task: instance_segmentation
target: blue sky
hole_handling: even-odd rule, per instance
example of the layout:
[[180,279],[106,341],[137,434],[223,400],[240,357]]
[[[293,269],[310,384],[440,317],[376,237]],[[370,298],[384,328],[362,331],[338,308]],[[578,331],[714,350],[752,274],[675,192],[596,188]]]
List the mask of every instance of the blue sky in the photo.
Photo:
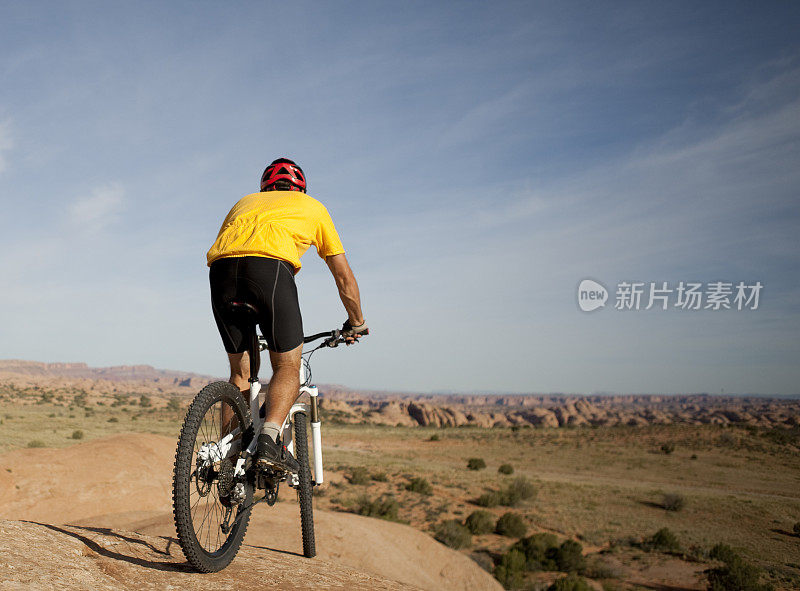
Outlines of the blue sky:
[[[0,358],[87,362],[93,365],[139,364],[225,375],[227,363],[210,314],[205,254],[231,204],[257,187],[264,164],[283,154],[300,162],[309,178],[309,193],[324,202],[333,216],[359,281],[371,336],[360,346],[315,356],[316,379],[363,388],[418,391],[800,393],[800,254],[800,6],[790,3],[328,2],[8,3],[0,4],[0,268],[5,286],[0,292]],[[620,281],[762,282],[759,310],[614,310],[614,290]],[[310,332],[337,326],[345,318],[327,267],[310,251],[298,280],[306,330]],[[587,314],[577,308],[576,285],[589,276],[611,291],[607,307]]]

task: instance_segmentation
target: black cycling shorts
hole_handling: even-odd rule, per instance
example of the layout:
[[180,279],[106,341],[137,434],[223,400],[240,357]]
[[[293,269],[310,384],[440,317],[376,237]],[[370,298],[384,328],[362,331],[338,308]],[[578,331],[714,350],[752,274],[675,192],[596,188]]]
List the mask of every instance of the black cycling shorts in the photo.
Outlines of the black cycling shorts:
[[231,301],[245,302],[255,307],[259,312],[257,322],[271,352],[288,352],[303,343],[303,328],[292,264],[273,258],[249,256],[244,257],[227,257],[215,260],[210,267],[210,278],[211,298],[214,317],[226,351],[230,353],[241,353],[247,350],[252,335],[251,328],[241,314],[232,313],[228,308]]

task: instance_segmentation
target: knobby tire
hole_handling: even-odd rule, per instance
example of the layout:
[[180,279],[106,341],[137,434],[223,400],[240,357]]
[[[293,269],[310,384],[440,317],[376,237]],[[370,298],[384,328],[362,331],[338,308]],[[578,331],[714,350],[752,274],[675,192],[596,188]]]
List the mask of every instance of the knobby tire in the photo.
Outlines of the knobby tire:
[[297,412],[294,416],[294,436],[296,459],[300,465],[298,476],[299,483],[298,490],[298,497],[300,508],[304,557],[311,558],[316,555],[312,500],[313,496],[313,486],[310,469],[307,430],[307,418],[305,412]]
[[[228,566],[240,549],[249,522],[251,509],[246,509],[244,515],[230,530],[226,536],[217,525],[215,529],[209,518],[215,516],[218,520],[224,513],[224,507],[217,496],[216,484],[209,484],[210,492],[204,497],[199,495],[193,472],[196,468],[197,446],[205,442],[197,439],[218,440],[213,427],[214,415],[218,410],[217,406],[228,405],[232,410],[243,431],[251,424],[250,412],[239,390],[229,382],[215,382],[202,389],[189,407],[181,431],[175,456],[173,480],[173,512],[179,543],[188,562],[200,572],[217,572]],[[245,482],[245,501],[234,510],[230,522],[234,521],[242,507],[249,506],[253,498],[253,483]],[[216,535],[214,546],[223,540],[216,549],[207,549],[199,539],[196,530],[199,526],[202,540],[204,528],[208,528],[209,540]],[[206,507],[205,520],[200,524],[202,510],[198,510],[201,499],[216,499],[211,508]],[[198,497],[196,501],[192,501],[193,488]]]

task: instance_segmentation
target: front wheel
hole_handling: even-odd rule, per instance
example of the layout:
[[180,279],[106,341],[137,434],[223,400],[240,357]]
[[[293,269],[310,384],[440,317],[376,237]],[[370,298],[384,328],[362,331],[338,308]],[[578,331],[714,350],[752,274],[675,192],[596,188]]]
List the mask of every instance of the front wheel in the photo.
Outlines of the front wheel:
[[301,517],[301,524],[304,556],[310,558],[316,555],[312,500],[313,496],[313,485],[310,474],[307,429],[307,415],[303,412],[296,412],[294,416],[294,437],[296,458],[300,466],[298,477],[299,484],[298,489],[298,495]]
[[[180,435],[175,458],[173,481],[173,512],[179,543],[188,562],[200,572],[216,572],[226,567],[236,555],[242,543],[249,520],[253,495],[253,483],[234,474],[236,462],[247,445],[252,429],[249,410],[239,390],[228,382],[215,382],[202,389],[189,407]],[[221,441],[229,433],[234,433],[231,450],[226,453]]]

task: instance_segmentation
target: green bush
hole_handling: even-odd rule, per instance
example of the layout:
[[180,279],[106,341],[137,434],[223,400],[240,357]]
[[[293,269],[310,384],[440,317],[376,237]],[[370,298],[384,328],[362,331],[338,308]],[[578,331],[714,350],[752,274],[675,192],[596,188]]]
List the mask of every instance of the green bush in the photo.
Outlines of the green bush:
[[30,448],[40,448],[45,447],[45,443],[40,440],[36,439],[28,442],[27,447]]
[[497,580],[506,588],[519,588],[522,584],[527,561],[525,555],[520,551],[512,548],[510,551],[503,555],[499,563],[495,568],[494,575]]
[[537,492],[533,484],[524,477],[515,478],[507,487],[498,491],[490,491],[481,495],[476,499],[475,504],[485,507],[494,507],[500,505],[512,507],[517,505],[524,501],[535,497]]
[[501,504],[508,506],[515,506],[521,502],[535,497],[537,492],[533,484],[524,477],[520,477],[513,480],[504,491],[503,500]]
[[388,481],[388,477],[386,473],[384,472],[378,472],[372,474],[371,477],[373,481],[382,482],[386,482]]
[[667,442],[667,443],[662,444],[660,450],[661,448],[662,453],[666,454],[667,455],[672,454],[675,450],[675,444],[671,442]]
[[662,502],[662,506],[665,510],[670,511],[674,511],[676,512],[682,510],[685,505],[685,499],[682,495],[673,493],[663,494]]
[[585,566],[585,560],[582,553],[582,545],[578,542],[571,540],[566,540],[559,547],[555,553],[555,560],[558,571],[566,572],[576,572],[582,570]]
[[424,495],[432,495],[433,489],[429,482],[425,479],[420,477],[415,477],[405,486],[406,490]]
[[709,551],[709,558],[723,562],[727,564],[739,556],[728,544],[718,543]]
[[150,407],[151,405],[151,401],[150,397],[145,394],[140,395],[139,405],[142,407]]
[[82,439],[84,436],[84,432],[81,430],[76,430],[72,432],[71,438],[77,440]]
[[492,514],[486,511],[478,510],[470,514],[465,521],[465,526],[469,529],[472,534],[477,535],[491,533],[495,527],[495,520]]
[[728,546],[717,559],[724,562],[723,566],[705,571],[709,582],[708,591],[770,591],[773,586],[760,583],[761,569],[747,562],[729,548]]
[[111,423],[115,423],[120,421],[119,420],[118,417],[110,417],[107,422]]
[[681,547],[677,538],[673,532],[667,528],[662,528],[650,537],[645,540],[642,546],[648,550],[653,550],[665,552],[679,552]]
[[507,537],[520,538],[527,532],[527,526],[521,516],[517,513],[507,512],[498,519],[495,529],[496,533]]
[[434,538],[447,546],[454,549],[459,549],[469,547],[472,541],[472,537],[470,531],[457,520],[449,520],[442,523],[437,529]]
[[526,569],[531,571],[548,570],[556,570],[555,553],[558,548],[557,538],[553,534],[547,533],[539,533],[522,539],[511,546],[511,549],[522,553],[526,560]]
[[485,469],[486,465],[485,461],[481,458],[469,458],[467,462],[467,469],[472,470],[478,471],[477,470]]
[[370,479],[368,471],[365,467],[355,467],[350,470],[349,474],[346,475],[346,479],[350,484],[359,485],[364,485],[369,483]]
[[378,518],[390,521],[397,521],[398,517],[399,503],[393,495],[384,495],[379,498],[374,500],[369,498],[366,494],[359,496],[356,500],[356,512],[361,515]]
[[181,410],[181,406],[180,401],[176,398],[171,398],[168,403],[166,407],[167,410],[171,412],[175,412]]
[[491,491],[481,495],[476,499],[475,503],[479,506],[485,507],[489,508],[498,506],[501,503],[502,499],[501,493],[498,491]]
[[613,566],[600,555],[595,554],[588,559],[585,567],[581,570],[581,574],[586,577],[593,579],[618,579],[622,576],[622,572],[617,568]]
[[431,435],[428,440],[431,441],[439,441],[440,439],[440,435],[435,433]]
[[570,574],[565,577],[558,579],[551,585],[547,589],[547,591],[591,591],[591,588],[585,579],[575,574]]
[[508,475],[513,474],[514,470],[513,466],[510,464],[505,463],[507,464],[503,464],[498,468],[498,472],[502,474]]

